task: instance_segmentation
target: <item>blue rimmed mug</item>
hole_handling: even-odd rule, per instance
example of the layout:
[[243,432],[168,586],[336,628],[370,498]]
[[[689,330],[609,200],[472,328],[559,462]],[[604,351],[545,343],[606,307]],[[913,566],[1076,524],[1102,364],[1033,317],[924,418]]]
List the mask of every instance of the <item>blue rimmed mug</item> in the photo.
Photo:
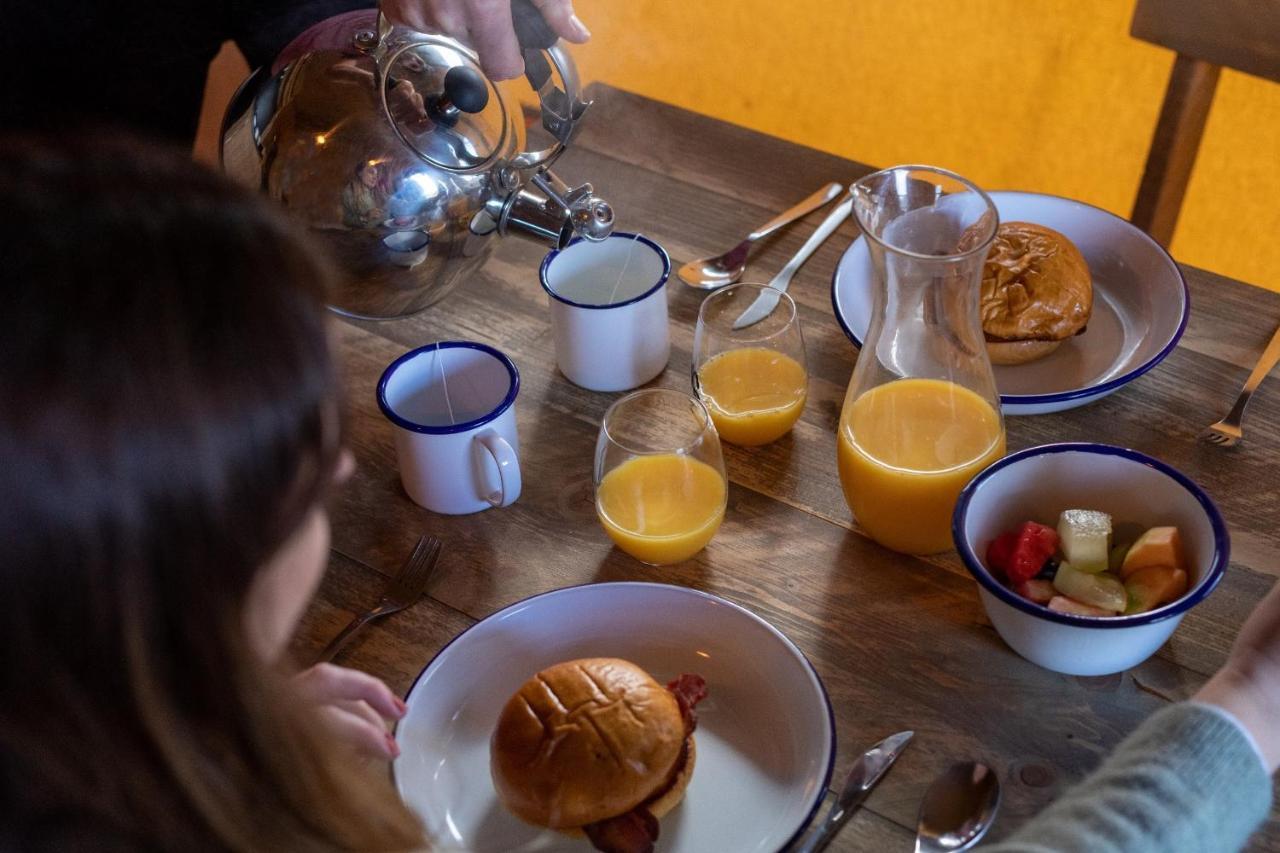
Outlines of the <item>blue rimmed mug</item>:
[[565,249],[549,252],[540,267],[540,281],[549,298],[557,367],[572,383],[590,390],[608,392],[630,390],[649,382],[665,369],[670,355],[667,285],[671,270],[670,258],[660,245],[642,235],[616,232],[602,241],[573,240]]
[[463,341],[445,341],[422,346],[400,356],[386,368],[376,388],[379,407],[392,424],[402,485],[413,502],[433,512],[455,515],[510,505],[519,497],[522,485],[514,404],[519,390],[519,371],[508,356],[485,344]]

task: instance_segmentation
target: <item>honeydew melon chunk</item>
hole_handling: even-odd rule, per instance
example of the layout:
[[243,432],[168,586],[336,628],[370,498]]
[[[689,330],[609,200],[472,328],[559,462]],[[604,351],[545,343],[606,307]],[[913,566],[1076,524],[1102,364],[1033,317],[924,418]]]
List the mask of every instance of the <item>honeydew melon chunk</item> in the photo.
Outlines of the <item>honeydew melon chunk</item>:
[[1152,528],[1143,533],[1134,543],[1126,555],[1120,571],[1121,577],[1126,579],[1139,569],[1154,566],[1168,566],[1186,571],[1187,567],[1184,558],[1180,534],[1177,527],[1167,526]]
[[1061,594],[1084,604],[1115,614],[1123,612],[1128,604],[1128,595],[1124,586],[1116,577],[1107,573],[1087,573],[1079,571],[1070,562],[1062,562],[1053,581],[1054,588]]
[[1112,547],[1109,553],[1108,570],[1109,571],[1118,573],[1121,569],[1132,543],[1121,543]]
[[1062,550],[1067,562],[1078,572],[1091,574],[1106,571],[1109,565],[1109,552],[1111,528],[1111,517],[1106,513],[1092,510],[1071,509],[1061,512],[1058,529]]
[[1124,585],[1129,599],[1125,614],[1143,613],[1173,602],[1185,595],[1188,588],[1188,577],[1184,570],[1170,566],[1149,566],[1135,571],[1126,579]]

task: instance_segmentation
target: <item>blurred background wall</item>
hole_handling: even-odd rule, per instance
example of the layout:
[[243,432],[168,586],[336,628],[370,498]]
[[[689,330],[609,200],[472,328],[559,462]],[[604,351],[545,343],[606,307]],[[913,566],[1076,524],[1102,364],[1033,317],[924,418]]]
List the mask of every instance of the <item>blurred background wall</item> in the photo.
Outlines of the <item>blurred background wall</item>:
[[[590,44],[574,50],[584,76],[873,165],[919,162],[951,167],[987,188],[1035,190],[1076,198],[1129,216],[1174,54],[1128,37],[1131,0],[575,0],[579,15],[594,34]],[[1280,291],[1280,85],[1224,70],[1171,251],[1180,260]],[[242,60],[224,53],[211,76],[207,113],[212,116],[243,73]],[[814,188],[796,187],[798,198]]]

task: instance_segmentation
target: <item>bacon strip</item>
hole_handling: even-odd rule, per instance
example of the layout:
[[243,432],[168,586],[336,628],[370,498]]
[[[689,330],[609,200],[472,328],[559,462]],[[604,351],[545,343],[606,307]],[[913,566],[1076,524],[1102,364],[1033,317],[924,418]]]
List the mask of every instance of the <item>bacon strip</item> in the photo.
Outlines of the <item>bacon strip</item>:
[[699,675],[685,673],[668,683],[667,688],[676,696],[685,725],[686,735],[692,733],[696,725],[696,717],[695,706],[706,697],[708,693],[705,680]]
[[652,853],[659,834],[658,820],[652,816],[647,809],[641,806],[618,816],[584,826],[583,830],[597,850],[607,853]]

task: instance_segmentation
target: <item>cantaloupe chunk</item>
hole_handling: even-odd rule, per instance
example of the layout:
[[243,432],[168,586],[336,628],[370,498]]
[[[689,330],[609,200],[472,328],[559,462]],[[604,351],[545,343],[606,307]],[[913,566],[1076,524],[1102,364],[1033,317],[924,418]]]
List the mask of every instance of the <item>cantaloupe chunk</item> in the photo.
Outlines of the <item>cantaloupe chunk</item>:
[[1177,527],[1154,527],[1142,534],[1134,543],[1126,555],[1120,571],[1121,578],[1126,580],[1135,572],[1140,569],[1153,566],[1166,566],[1188,571],[1184,557],[1180,534]]
[[1129,602],[1124,613],[1131,614],[1146,612],[1175,601],[1187,593],[1188,585],[1188,577],[1184,570],[1170,566],[1148,566],[1132,572],[1124,583]]

